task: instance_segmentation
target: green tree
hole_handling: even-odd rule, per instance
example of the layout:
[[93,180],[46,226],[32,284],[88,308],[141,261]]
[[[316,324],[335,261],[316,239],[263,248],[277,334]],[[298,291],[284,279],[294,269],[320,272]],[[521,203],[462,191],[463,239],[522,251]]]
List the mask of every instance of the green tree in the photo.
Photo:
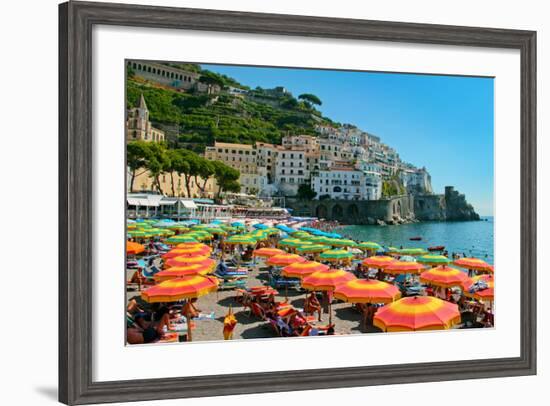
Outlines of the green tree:
[[299,188],[298,189],[297,195],[299,199],[307,200],[311,200],[315,198],[317,194],[311,187],[309,184],[300,184]]
[[321,102],[320,98],[313,94],[307,93],[305,93],[298,96],[299,99],[302,100],[307,103],[310,107],[313,105],[322,105],[322,100]]
[[[135,178],[140,175],[147,171],[147,165],[150,152],[148,145],[148,143],[141,141],[132,141],[127,144],[127,165],[130,170],[130,192],[134,191]],[[139,173],[136,172],[140,169],[143,171]]]
[[[205,193],[206,185],[209,179],[214,175],[215,171],[215,167],[210,160],[208,160],[199,156],[199,158],[197,161],[197,170],[195,176],[195,183],[199,188],[203,196]],[[199,181],[198,177],[202,178],[202,185]]]
[[210,161],[214,167],[214,176],[216,180],[219,190],[218,191],[218,199],[223,191],[238,192],[240,191],[240,185],[238,181],[240,174],[238,170],[228,166],[220,161]]
[[149,171],[149,176],[153,179],[153,183],[155,187],[160,194],[164,194],[160,182],[160,175],[165,172],[170,166],[170,161],[168,156],[166,147],[162,143],[150,142],[148,144],[149,154],[146,166]]

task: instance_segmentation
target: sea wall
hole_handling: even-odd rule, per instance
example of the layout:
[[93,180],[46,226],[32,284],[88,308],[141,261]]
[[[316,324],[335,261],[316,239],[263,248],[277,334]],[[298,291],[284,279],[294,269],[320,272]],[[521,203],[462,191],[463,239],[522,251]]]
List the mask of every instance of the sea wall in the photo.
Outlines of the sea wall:
[[385,199],[365,201],[349,200],[302,200],[291,197],[286,197],[286,206],[293,210],[293,215],[300,216],[312,216],[329,220],[336,220],[343,224],[356,224],[360,225],[375,224],[398,224],[416,221],[462,221],[479,220],[479,216],[474,209],[466,200],[465,196],[457,191],[451,186],[446,186],[445,194],[411,195],[403,195]]
[[331,199],[321,200],[302,200],[294,198],[286,198],[286,206],[292,209],[295,216],[313,216],[330,220],[336,220],[344,224],[380,224],[383,222],[387,224],[397,224],[407,222],[414,220],[414,197],[411,195],[405,195],[379,200],[367,200],[363,201],[347,200],[335,200]]

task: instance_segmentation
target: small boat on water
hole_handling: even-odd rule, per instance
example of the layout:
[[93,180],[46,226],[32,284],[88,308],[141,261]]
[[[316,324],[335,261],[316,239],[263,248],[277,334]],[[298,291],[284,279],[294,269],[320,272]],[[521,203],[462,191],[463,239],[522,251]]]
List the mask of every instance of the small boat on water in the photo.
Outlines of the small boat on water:
[[445,246],[439,245],[441,246],[436,246],[428,247],[427,250],[432,252],[435,251],[443,251],[445,248]]
[[409,240],[414,241],[418,241],[422,240],[422,237],[420,236],[416,236],[414,237],[410,237]]

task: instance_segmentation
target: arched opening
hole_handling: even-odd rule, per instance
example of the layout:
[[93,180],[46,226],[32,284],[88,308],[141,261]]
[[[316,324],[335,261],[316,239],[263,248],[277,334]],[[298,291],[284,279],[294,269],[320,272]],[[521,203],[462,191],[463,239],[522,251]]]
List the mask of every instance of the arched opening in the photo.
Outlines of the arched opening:
[[357,218],[359,214],[359,210],[357,205],[356,204],[352,204],[348,206],[347,211],[347,217],[352,218]]
[[343,218],[343,207],[338,204],[337,204],[333,206],[332,211],[332,218],[335,219],[339,219]]
[[326,206],[322,205],[318,205],[316,209],[316,217],[320,219],[323,218],[327,218],[327,210]]

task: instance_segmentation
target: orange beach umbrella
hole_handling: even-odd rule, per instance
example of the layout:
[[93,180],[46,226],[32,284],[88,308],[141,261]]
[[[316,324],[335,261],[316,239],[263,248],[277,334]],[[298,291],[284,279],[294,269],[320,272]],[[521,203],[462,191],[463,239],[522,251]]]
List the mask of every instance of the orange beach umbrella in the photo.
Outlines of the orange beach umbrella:
[[[479,275],[469,279],[463,285],[463,291],[465,296],[473,298],[479,300],[494,301],[494,279],[493,275]],[[487,288],[474,291],[470,292],[470,290],[476,282],[480,281],[481,279],[487,284]]]
[[391,262],[385,266],[384,271],[389,274],[417,274],[424,270],[425,270],[425,266],[417,262],[411,261],[395,261]]
[[400,298],[401,294],[398,288],[391,284],[382,281],[363,279],[354,279],[335,287],[334,293],[334,297],[345,302],[356,303],[390,303]]
[[285,251],[275,248],[271,248],[263,247],[265,248],[260,248],[253,251],[253,256],[260,257],[268,258],[276,255],[285,254]]
[[476,258],[460,258],[452,262],[455,265],[467,269],[472,270],[483,271],[493,273],[494,269],[491,265],[484,261],[480,259]]
[[165,261],[166,267],[185,266],[195,264],[199,264],[207,266],[214,268],[216,265],[216,261],[205,256],[188,257],[182,256],[170,258]]
[[395,258],[387,256],[373,256],[371,257],[365,258],[362,262],[362,264],[370,268],[386,269],[384,268],[391,263],[395,262],[396,260]]
[[454,286],[462,286],[463,283],[469,279],[466,273],[458,269],[446,266],[439,266],[425,271],[420,274],[420,281],[431,285],[438,286],[444,288],[450,288]]
[[306,260],[305,258],[295,254],[279,254],[269,258],[266,262],[268,265],[277,266],[286,266],[295,263],[305,262]]
[[144,251],[145,250],[145,246],[141,244],[134,242],[130,241],[126,241],[126,253],[130,255],[135,255],[140,253]]
[[302,286],[304,289],[316,291],[332,291],[339,285],[347,282],[356,278],[353,274],[342,269],[329,269],[327,270],[315,272],[307,276],[302,279]]
[[162,256],[163,259],[167,259],[180,256],[185,257],[210,256],[211,252],[211,248],[205,245],[201,246],[195,246],[188,248],[179,248],[173,249],[169,251]]
[[450,329],[454,325],[459,323],[461,319],[460,313],[457,305],[431,296],[415,296],[402,298],[379,309],[374,316],[374,325],[385,332],[432,330]]
[[319,271],[325,271],[329,269],[329,266],[313,261],[306,261],[306,262],[290,264],[283,268],[282,272],[282,276],[292,278],[302,278],[309,275]]
[[187,299],[197,298],[217,290],[218,284],[218,280],[213,277],[209,277],[201,275],[192,275],[184,277],[171,279],[160,283],[145,290],[141,295],[142,299],[150,303],[167,302],[172,302]]
[[192,265],[177,267],[172,267],[165,270],[159,272],[154,275],[153,278],[155,281],[159,282],[180,277],[195,275],[205,275],[212,271],[211,267],[199,264],[192,264]]

